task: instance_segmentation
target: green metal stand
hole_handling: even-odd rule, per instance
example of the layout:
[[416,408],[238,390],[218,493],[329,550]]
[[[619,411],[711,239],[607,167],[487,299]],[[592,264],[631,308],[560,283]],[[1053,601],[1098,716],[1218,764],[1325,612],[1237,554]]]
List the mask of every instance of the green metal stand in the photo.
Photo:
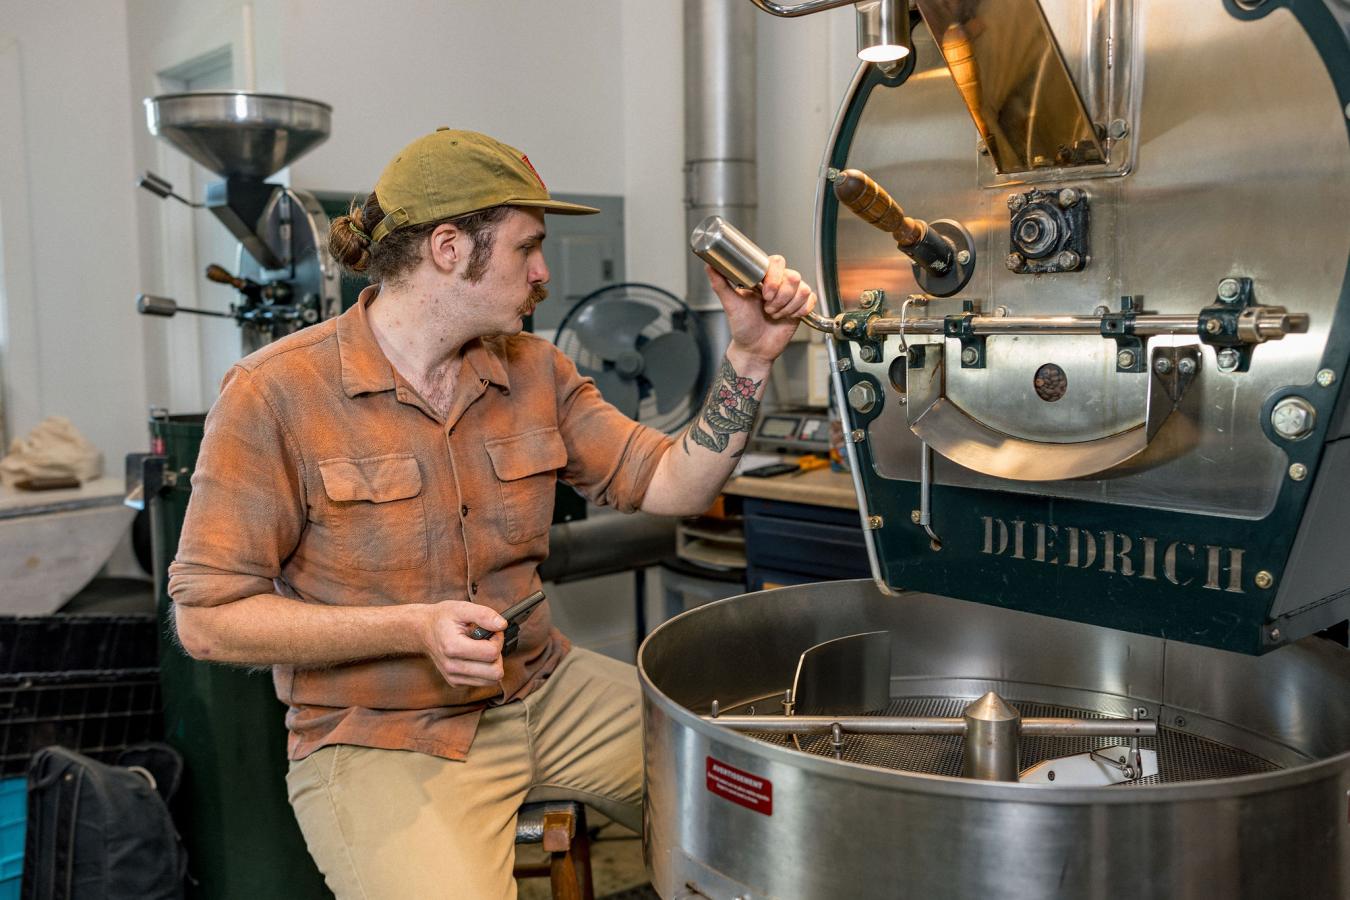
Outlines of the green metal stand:
[[200,900],[300,900],[332,897],[307,850],[286,796],[286,750],[285,707],[276,698],[269,674],[193,661],[176,642],[167,590],[167,566],[176,553],[190,493],[189,477],[195,465],[203,431],[202,414],[151,419],[150,428],[154,450],[166,457],[165,471],[171,481],[150,501],[158,606],[162,626],[160,657],[166,740],[185,757],[185,779],[172,810],[188,852],[190,883],[188,896]]

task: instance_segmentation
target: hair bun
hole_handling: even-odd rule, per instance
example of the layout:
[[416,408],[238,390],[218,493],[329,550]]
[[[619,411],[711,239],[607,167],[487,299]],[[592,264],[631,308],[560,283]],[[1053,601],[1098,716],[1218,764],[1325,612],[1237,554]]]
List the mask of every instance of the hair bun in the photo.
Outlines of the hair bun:
[[348,214],[337,217],[331,222],[328,241],[328,248],[331,256],[344,267],[353,272],[363,272],[368,268],[371,256],[370,251],[371,241],[364,227],[361,209],[354,204]]

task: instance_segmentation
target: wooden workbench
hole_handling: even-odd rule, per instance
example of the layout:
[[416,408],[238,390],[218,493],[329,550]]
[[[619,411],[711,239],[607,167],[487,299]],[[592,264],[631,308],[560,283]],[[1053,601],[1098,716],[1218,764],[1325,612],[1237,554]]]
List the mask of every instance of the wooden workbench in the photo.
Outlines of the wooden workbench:
[[730,480],[723,489],[723,493],[737,496],[854,510],[858,507],[852,476],[847,473],[834,472],[827,467],[796,474],[788,474],[765,478],[739,476]]

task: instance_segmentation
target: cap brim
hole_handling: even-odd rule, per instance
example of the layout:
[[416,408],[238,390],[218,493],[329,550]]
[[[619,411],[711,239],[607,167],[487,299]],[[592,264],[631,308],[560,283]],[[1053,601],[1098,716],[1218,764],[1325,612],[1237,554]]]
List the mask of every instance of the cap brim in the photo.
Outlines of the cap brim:
[[500,205],[505,205],[543,209],[547,213],[554,213],[566,215],[585,215],[601,213],[600,209],[579,204],[549,199],[551,200],[509,200]]

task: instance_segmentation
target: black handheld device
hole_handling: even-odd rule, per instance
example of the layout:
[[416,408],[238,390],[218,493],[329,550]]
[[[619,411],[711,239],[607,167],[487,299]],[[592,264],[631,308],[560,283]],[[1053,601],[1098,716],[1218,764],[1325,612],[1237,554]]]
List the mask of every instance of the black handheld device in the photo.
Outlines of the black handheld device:
[[785,463],[774,463],[754,468],[748,469],[740,473],[742,476],[753,477],[772,477],[797,471],[800,465]]
[[[502,654],[506,655],[515,649],[518,643],[520,625],[529,617],[535,607],[546,598],[544,592],[540,589],[499,614],[507,621],[507,628],[503,631],[504,639]],[[469,634],[471,638],[477,640],[487,640],[497,633],[476,625]]]

